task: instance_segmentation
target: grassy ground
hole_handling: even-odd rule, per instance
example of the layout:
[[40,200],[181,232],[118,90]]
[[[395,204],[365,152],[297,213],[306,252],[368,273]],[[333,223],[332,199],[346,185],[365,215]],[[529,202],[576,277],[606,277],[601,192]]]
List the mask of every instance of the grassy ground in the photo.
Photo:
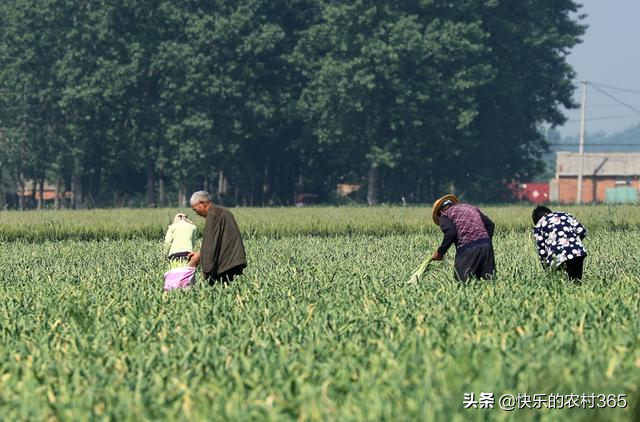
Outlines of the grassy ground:
[[[312,207],[308,208],[232,208],[244,236],[284,237],[302,235],[322,236],[355,235],[434,234],[440,231],[431,221],[431,207]],[[155,240],[161,238],[176,212],[186,212],[201,229],[205,221],[189,209],[168,209],[125,209],[73,211],[0,211],[0,240],[6,241],[17,240],[35,241],[52,240],[111,240],[138,239]],[[627,230],[640,228],[640,213],[637,206],[627,205],[614,206],[600,205],[599,206],[571,207],[561,208],[588,222],[590,230]],[[498,231],[525,231],[530,229],[532,206],[488,206],[480,208],[496,222]]]
[[[640,233],[632,220],[620,217],[612,231],[600,222],[607,208],[584,208],[571,209],[591,231],[586,242],[588,253],[583,286],[571,285],[560,276],[543,274],[527,226],[527,208],[486,209],[501,229],[494,241],[499,275],[495,283],[475,282],[465,286],[453,282],[452,256],[431,265],[419,285],[405,283],[413,269],[441,240],[422,209],[387,209],[237,210],[239,223],[244,229],[250,266],[245,276],[227,288],[198,285],[190,291],[162,293],[161,231],[157,239],[106,240],[97,235],[129,227],[162,227],[171,211],[115,211],[121,218],[105,221],[108,211],[96,212],[105,228],[91,240],[46,240],[46,226],[33,226],[43,237],[0,242],[0,420],[146,420],[165,419],[382,420],[623,420],[631,417],[640,379]],[[508,413],[497,408],[502,394],[553,394],[626,394],[626,409],[517,409]],[[61,230],[91,226],[91,212],[47,214],[61,223]],[[495,393],[495,409],[463,409],[464,393]],[[394,227],[408,227],[406,234],[393,234],[394,229],[375,227],[388,221],[385,215],[398,216]],[[10,218],[26,227],[35,214],[11,214]],[[309,236],[304,230],[321,227],[327,236]],[[632,208],[613,210],[630,214]],[[268,220],[285,214],[285,220]],[[334,220],[337,233],[330,232]]]

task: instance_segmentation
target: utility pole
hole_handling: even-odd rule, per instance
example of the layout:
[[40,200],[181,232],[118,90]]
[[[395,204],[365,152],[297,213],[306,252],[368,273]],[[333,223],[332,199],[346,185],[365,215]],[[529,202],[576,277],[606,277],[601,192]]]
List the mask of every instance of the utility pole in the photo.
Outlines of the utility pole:
[[585,129],[586,104],[587,96],[587,86],[588,82],[586,80],[581,81],[582,89],[581,114],[580,126],[579,143],[579,168],[578,172],[577,195],[577,204],[582,204],[582,191],[584,164],[584,151]]

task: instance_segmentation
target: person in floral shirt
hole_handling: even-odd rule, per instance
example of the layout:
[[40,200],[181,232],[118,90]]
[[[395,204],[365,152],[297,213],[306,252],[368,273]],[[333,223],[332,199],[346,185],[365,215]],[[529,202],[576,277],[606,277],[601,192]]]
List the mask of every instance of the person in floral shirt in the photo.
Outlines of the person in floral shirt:
[[532,216],[534,225],[533,232],[539,257],[544,268],[562,268],[571,280],[580,281],[582,277],[584,261],[587,254],[582,241],[587,236],[587,230],[577,219],[570,214],[558,211],[552,212],[548,207],[539,206],[534,209]]

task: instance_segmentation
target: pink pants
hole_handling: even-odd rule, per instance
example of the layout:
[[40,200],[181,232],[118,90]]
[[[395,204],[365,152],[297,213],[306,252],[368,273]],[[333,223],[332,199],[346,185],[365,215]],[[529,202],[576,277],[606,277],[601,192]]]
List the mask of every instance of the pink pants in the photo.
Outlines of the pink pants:
[[181,288],[185,288],[189,287],[194,284],[195,280],[195,276],[196,268],[185,266],[187,267],[176,268],[166,272],[164,275],[164,290],[167,291],[174,289]]

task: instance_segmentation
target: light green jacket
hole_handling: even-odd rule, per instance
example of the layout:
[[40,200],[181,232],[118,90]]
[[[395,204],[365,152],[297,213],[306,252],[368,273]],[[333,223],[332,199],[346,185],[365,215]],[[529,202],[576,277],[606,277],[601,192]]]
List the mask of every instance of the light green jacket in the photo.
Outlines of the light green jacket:
[[168,256],[181,252],[193,252],[196,241],[196,226],[183,220],[182,220],[170,225],[167,231],[164,242],[164,253]]

